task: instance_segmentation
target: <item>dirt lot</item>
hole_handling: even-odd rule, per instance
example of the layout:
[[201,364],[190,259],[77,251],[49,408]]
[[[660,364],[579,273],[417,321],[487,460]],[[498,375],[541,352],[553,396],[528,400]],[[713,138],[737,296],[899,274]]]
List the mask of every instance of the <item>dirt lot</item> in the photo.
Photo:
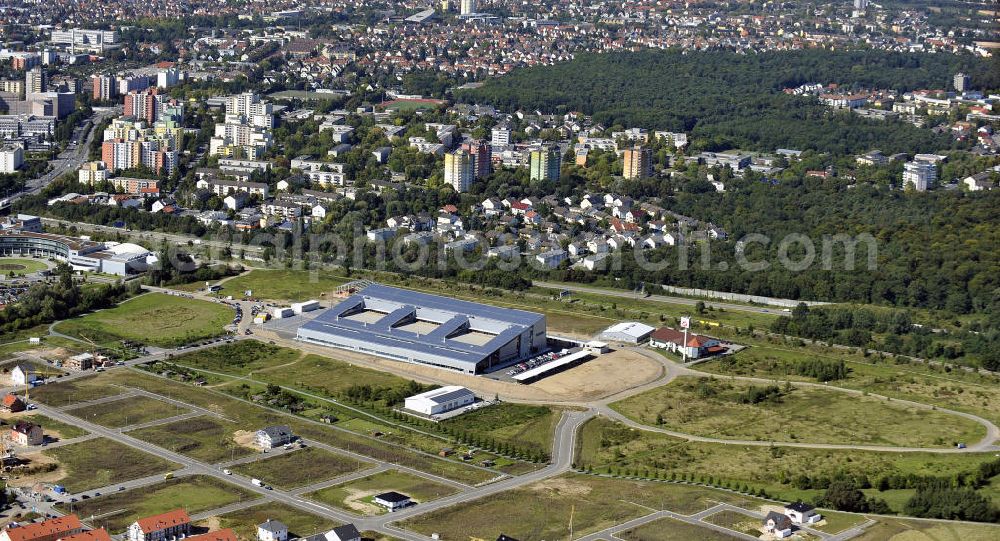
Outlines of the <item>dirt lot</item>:
[[527,386],[557,396],[581,400],[592,400],[602,398],[653,381],[661,375],[663,366],[636,352],[624,350],[619,350],[608,354],[601,355],[588,361],[583,364],[540,380]]
[[239,445],[253,450],[259,453],[260,449],[256,444],[256,437],[254,432],[242,430],[239,430],[233,433],[233,440]]
[[528,385],[499,381],[483,377],[459,373],[424,365],[399,362],[345,350],[321,347],[290,340],[283,340],[272,333],[260,332],[257,336],[262,339],[274,339],[278,344],[354,364],[388,372],[422,382],[446,385],[459,385],[469,388],[481,396],[492,397],[496,395],[507,401],[523,401],[553,403],[579,403],[606,397],[655,380],[662,374],[662,365],[639,353],[626,350],[620,350],[596,357],[578,366]]
[[[50,471],[44,471],[58,462],[55,458],[47,456],[40,452],[35,453],[23,454],[18,457],[26,463],[24,470],[15,469],[10,475],[10,485],[19,487],[32,486],[37,483],[55,483],[65,478],[66,472],[62,467],[58,467]],[[27,474],[24,472],[33,472]]]

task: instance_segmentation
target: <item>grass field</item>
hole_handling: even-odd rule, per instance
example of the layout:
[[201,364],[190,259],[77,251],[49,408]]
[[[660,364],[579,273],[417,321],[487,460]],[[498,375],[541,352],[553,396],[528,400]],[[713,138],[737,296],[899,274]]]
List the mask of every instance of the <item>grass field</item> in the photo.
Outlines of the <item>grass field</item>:
[[865,476],[874,484],[882,475],[907,475],[948,476],[975,471],[981,463],[994,460],[993,453],[950,454],[873,452],[846,450],[734,445],[691,442],[656,433],[637,430],[599,417],[586,423],[581,431],[577,463],[601,473],[611,468],[618,473],[626,472],[698,480],[731,486],[745,485],[752,489],[763,489],[774,498],[790,501],[811,501],[824,490],[796,487],[795,479],[802,474],[808,474],[808,479],[831,478],[839,474]]
[[4,424],[11,424],[18,420],[26,420],[32,422],[41,426],[47,439],[51,438],[61,440],[65,440],[83,436],[89,433],[82,428],[55,420],[41,414],[33,413],[15,415],[9,419],[4,420]]
[[66,473],[66,477],[60,482],[71,492],[78,492],[115,484],[130,480],[149,476],[179,468],[179,465],[108,439],[98,438],[56,448],[45,450],[44,454],[57,460]]
[[[247,508],[216,516],[218,528],[232,528],[240,541],[257,541],[256,525],[269,520],[279,520],[289,528],[289,539],[302,538],[331,529],[339,524],[319,516],[304,512],[296,508],[280,502],[271,502],[266,504]],[[198,525],[206,526],[212,521],[207,519]]]
[[705,488],[664,483],[634,481],[575,474],[569,474],[472,501],[465,504],[431,512],[404,522],[402,526],[426,535],[439,532],[442,539],[466,539],[471,536],[490,540],[503,533],[518,539],[562,539],[568,537],[569,517],[573,514],[574,536],[583,536],[662,509],[684,514],[692,514],[711,507],[719,502],[726,502],[752,509],[758,508],[763,502],[729,493]]
[[242,298],[245,290],[251,290],[254,298],[288,302],[294,302],[314,299],[321,300],[332,297],[333,290],[338,286],[352,279],[332,274],[327,271],[285,270],[256,269],[248,273],[228,280],[223,283],[222,295],[231,295],[235,298]]
[[735,511],[726,510],[711,515],[705,518],[703,521],[716,525],[741,533],[756,537],[761,534],[761,520]]
[[409,380],[387,373],[312,354],[304,355],[298,350],[252,341],[240,341],[234,343],[178,356],[171,361],[186,367],[216,371],[234,375],[252,375],[257,380],[335,396],[353,385],[367,384],[374,388],[385,387],[403,387],[409,384]]
[[1000,377],[890,359],[880,359],[876,356],[865,357],[853,351],[819,346],[798,347],[780,343],[754,346],[737,354],[697,365],[698,370],[727,375],[739,375],[809,381],[816,381],[811,378],[796,375],[795,368],[806,359],[815,358],[831,361],[844,361],[849,371],[846,379],[831,381],[829,385],[840,386],[972,413],[988,419],[995,423],[1000,423]]
[[158,293],[148,293],[129,300],[111,309],[104,310],[61,322],[56,327],[57,331],[71,336],[84,338],[103,344],[109,344],[125,339],[161,347],[172,347],[223,334],[223,327],[230,323],[233,317],[232,309],[220,304]]
[[242,428],[238,425],[208,416],[203,416],[152,426],[129,432],[128,435],[180,454],[208,463],[233,460],[253,453],[252,449],[236,444],[233,438],[233,433]]
[[42,260],[37,259],[15,258],[4,257],[0,259],[0,274],[6,275],[12,272],[17,275],[33,273],[47,269],[48,265]]
[[724,534],[711,529],[668,518],[663,518],[615,535],[620,539],[628,541],[684,541],[692,539],[697,539],[701,541],[730,541],[736,539],[736,537]]
[[292,98],[304,100],[335,100],[341,97],[337,94],[299,90],[285,90],[269,94],[269,97],[276,99],[287,99]]
[[553,432],[560,416],[552,409],[546,406],[537,406],[508,403],[502,403],[469,412],[443,422],[444,426],[476,433],[486,438],[510,443],[524,449],[536,450],[548,453],[551,446]]
[[839,443],[917,447],[952,447],[958,442],[976,442],[986,435],[985,427],[971,420],[953,415],[823,388],[784,386],[777,383],[780,394],[756,404],[739,403],[751,388],[763,389],[765,384],[728,380],[724,378],[680,377],[669,384],[612,404],[613,409],[639,422],[692,434],[727,439],[770,441],[794,441],[816,443]]
[[860,525],[866,521],[865,516],[825,510],[820,512],[823,519],[819,524],[811,526],[814,529],[833,534],[839,533],[852,527]]
[[378,104],[378,107],[390,111],[405,111],[428,110],[433,110],[447,103],[440,100],[406,99],[395,99]]
[[106,397],[124,394],[128,391],[118,386],[109,384],[106,379],[100,379],[94,376],[69,381],[52,383],[31,389],[31,399],[55,407],[62,407]]
[[878,523],[866,529],[862,535],[855,537],[852,541],[994,541],[1000,538],[1000,529],[999,525],[937,522],[932,522],[878,517]]
[[416,502],[426,502],[456,493],[457,489],[450,486],[428,480],[422,477],[398,470],[389,470],[343,484],[330,487],[305,495],[309,498],[355,513],[367,516],[384,513],[385,509],[371,502],[373,495],[388,491],[395,491],[408,495]]
[[246,375],[256,371],[286,365],[295,361],[302,357],[302,352],[292,349],[250,340],[245,340],[181,354],[175,357],[172,362],[186,366],[238,375]]
[[[73,512],[83,518],[96,517],[89,523],[95,528],[104,527],[111,533],[117,533],[126,529],[128,525],[138,518],[157,514],[178,508],[185,508],[190,515],[242,501],[257,499],[258,495],[208,476],[188,476],[169,480],[159,483],[131,490],[109,494],[73,504]],[[64,512],[69,513],[68,505],[60,504],[59,508]]]
[[69,410],[66,413],[109,428],[119,428],[176,416],[191,411],[170,403],[145,396],[135,396],[112,401],[100,403]]
[[[295,416],[281,413],[251,405],[215,390],[195,386],[161,378],[135,370],[117,370],[101,373],[97,382],[105,385],[112,384],[142,389],[152,392],[217,413],[244,429],[255,429],[261,426],[288,424],[297,435],[356,453],[416,469],[468,484],[477,484],[493,478],[497,473],[474,468],[466,464],[417,453],[403,446],[390,445],[383,441],[339,430]],[[44,386],[58,388],[59,384]]]
[[310,447],[274,457],[235,466],[230,469],[249,477],[261,479],[265,483],[281,489],[290,489],[312,484],[370,467],[371,463],[365,463],[347,456],[335,454],[322,449]]

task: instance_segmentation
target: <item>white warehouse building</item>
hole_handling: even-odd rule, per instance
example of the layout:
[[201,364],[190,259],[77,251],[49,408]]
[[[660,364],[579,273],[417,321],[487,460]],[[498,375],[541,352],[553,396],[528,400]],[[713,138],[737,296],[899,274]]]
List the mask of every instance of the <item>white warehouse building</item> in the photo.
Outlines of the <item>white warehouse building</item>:
[[633,344],[637,344],[645,342],[654,331],[654,327],[639,322],[631,321],[616,324],[604,330],[599,337],[603,340]]
[[406,398],[404,405],[405,409],[429,416],[448,412],[475,402],[475,396],[473,392],[461,386],[446,386]]

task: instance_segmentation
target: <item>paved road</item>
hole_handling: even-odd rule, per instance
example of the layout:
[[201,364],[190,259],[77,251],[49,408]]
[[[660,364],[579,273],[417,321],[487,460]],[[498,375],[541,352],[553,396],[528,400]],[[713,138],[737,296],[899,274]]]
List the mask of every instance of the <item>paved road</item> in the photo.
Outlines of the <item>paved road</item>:
[[633,292],[623,290],[574,285],[541,281],[532,281],[533,286],[556,290],[566,290],[572,292],[601,294],[599,295],[621,298],[636,299],[645,301],[694,306],[699,302],[704,302],[706,307],[722,308],[728,311],[734,311],[763,314],[778,315],[788,315],[779,308],[765,308],[739,304],[735,304],[673,296],[659,295],[651,295],[647,297],[643,297]]
[[[545,468],[522,476],[510,478],[488,485],[464,490],[443,499],[425,503],[385,516],[360,518],[338,509],[306,500],[301,497],[301,491],[269,490],[253,485],[248,478],[238,475],[225,475],[218,466],[207,464],[134,438],[116,429],[107,428],[73,416],[59,409],[40,405],[39,412],[56,420],[78,426],[97,436],[109,439],[178,464],[180,468],[173,473],[175,477],[190,475],[208,475],[234,484],[261,497],[254,504],[279,501],[332,520],[343,522],[353,522],[360,530],[375,530],[409,540],[425,540],[429,538],[414,533],[403,531],[389,524],[395,521],[474,499],[480,498],[528,484],[569,470],[573,459],[577,429],[593,414],[589,412],[567,412],[560,420],[556,429],[556,439],[553,452],[553,463]],[[78,498],[85,494],[89,496],[141,487],[162,480],[162,474],[133,480],[72,495]],[[369,469],[349,474],[349,478],[368,475],[378,470]],[[389,469],[399,467],[381,462],[380,467]],[[310,442],[311,445],[322,446],[319,442]],[[336,449],[340,454],[345,451]]]
[[[90,144],[94,137],[103,136],[96,133],[98,126],[108,118],[121,114],[120,107],[105,109],[95,110],[94,114],[81,125],[75,129],[71,141],[76,142],[76,146],[69,146],[54,159],[50,161],[51,167],[50,171],[39,177],[27,180],[23,191],[10,197],[11,202],[26,195],[37,193],[50,183],[64,174],[77,171],[83,163],[88,160]],[[81,141],[79,137],[88,126],[91,128],[85,140]]]
[[[978,442],[968,444],[966,449],[934,447],[914,447],[796,442],[792,442],[728,439],[699,436],[663,428],[639,422],[627,417],[611,408],[611,403],[642,392],[648,389],[664,385],[678,376],[707,377],[719,377],[719,375],[698,371],[674,362],[661,355],[644,348],[630,348],[664,364],[668,367],[665,376],[647,384],[596,402],[592,406],[597,413],[638,429],[660,433],[687,440],[706,443],[752,446],[777,446],[816,449],[830,449],[893,452],[925,452],[942,454],[965,453],[998,450],[996,442],[1000,441],[1000,429],[993,422],[973,414],[896,398],[890,399],[894,403],[924,410],[932,410],[965,418],[981,424],[987,432]],[[866,396],[870,398],[887,401],[888,397],[858,390],[807,382],[790,382],[792,386],[819,388],[855,396]],[[727,380],[735,380],[766,384],[775,384],[776,379],[757,378],[740,376],[725,376]]]

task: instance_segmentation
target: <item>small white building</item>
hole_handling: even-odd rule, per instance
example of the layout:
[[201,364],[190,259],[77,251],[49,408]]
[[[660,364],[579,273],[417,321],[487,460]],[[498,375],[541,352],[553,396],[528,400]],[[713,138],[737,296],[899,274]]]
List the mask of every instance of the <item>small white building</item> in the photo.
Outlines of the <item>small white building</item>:
[[284,445],[293,441],[295,437],[289,427],[285,425],[277,425],[258,430],[255,434],[255,441],[258,447],[262,449],[270,449]]
[[294,303],[290,306],[294,314],[300,314],[311,311],[319,309],[320,305],[318,301],[314,300],[310,300],[298,303]]
[[791,520],[794,524],[814,524],[822,520],[822,515],[818,514],[813,506],[800,502],[797,502],[786,505],[785,509],[785,513]]
[[413,503],[410,497],[394,491],[390,491],[374,496],[373,501],[375,504],[383,506],[391,512],[408,506]]
[[461,386],[446,386],[406,398],[404,404],[405,409],[430,416],[443,413],[474,403],[476,398],[473,392]]
[[11,380],[14,385],[22,386],[32,384],[36,381],[37,377],[30,367],[23,365],[17,365],[11,372]]
[[288,529],[286,525],[279,521],[270,519],[257,526],[257,537],[258,541],[287,541],[288,537]]

